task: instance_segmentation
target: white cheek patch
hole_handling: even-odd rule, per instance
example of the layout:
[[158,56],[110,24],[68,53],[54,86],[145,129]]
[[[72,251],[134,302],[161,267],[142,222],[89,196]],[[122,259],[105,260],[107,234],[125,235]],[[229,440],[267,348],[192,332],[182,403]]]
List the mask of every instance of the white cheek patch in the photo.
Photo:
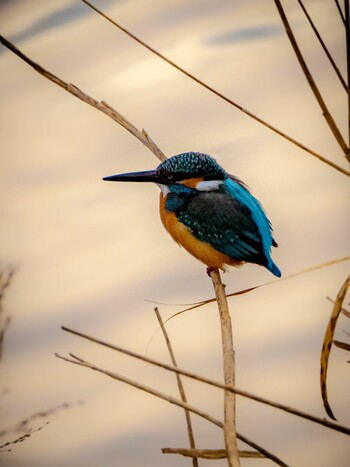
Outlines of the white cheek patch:
[[161,190],[162,194],[165,197],[169,192],[170,194],[170,190],[168,186],[167,185],[159,184],[158,185]]
[[202,181],[198,183],[197,182],[196,188],[197,190],[202,191],[217,191],[223,182],[222,180],[209,180],[207,181]]

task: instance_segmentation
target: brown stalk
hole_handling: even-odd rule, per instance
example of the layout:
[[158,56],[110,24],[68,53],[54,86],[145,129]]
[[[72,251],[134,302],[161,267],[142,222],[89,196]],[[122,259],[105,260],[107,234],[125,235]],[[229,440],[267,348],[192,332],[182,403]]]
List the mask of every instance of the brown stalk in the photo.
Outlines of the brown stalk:
[[[153,395],[172,404],[180,407],[198,415],[222,429],[223,429],[223,423],[199,409],[198,409],[191,405],[180,400],[149,387],[116,373],[106,370],[86,361],[79,357],[70,353],[70,358],[62,356],[55,352],[56,357],[68,362],[85,367],[103,374],[148,393]],[[287,465],[273,454],[242,435],[237,434],[237,437],[244,442],[260,452],[266,457],[272,460],[277,464],[283,467],[288,467]]]
[[303,0],[297,0],[305,15],[308,20],[310,25],[319,41],[321,46],[325,53],[332,66],[340,81],[346,92],[349,92],[348,87],[336,64],[327,47],[324,42],[315,25],[305,7],[302,1]]
[[[318,264],[309,268],[297,272],[280,278],[276,280],[273,280],[257,286],[255,286],[235,292],[226,295],[226,297],[231,297],[245,294],[262,287],[275,284],[279,282],[293,278],[303,274],[315,271],[319,269],[350,260],[350,256],[340,258],[326,262]],[[208,304],[216,301],[215,297],[192,304],[187,308],[176,313],[170,316],[165,322],[166,323],[171,319],[181,314]],[[162,303],[165,305],[169,305],[170,304]]]
[[[154,310],[158,321],[162,331],[170,356],[173,366],[177,368],[177,363],[175,357],[169,337],[164,325],[163,320],[157,307]],[[193,451],[196,448],[195,443],[190,413],[188,410],[185,410],[185,414],[188,434],[190,445]],[[176,374],[177,383],[182,402],[187,403],[187,399],[180,375],[181,374],[177,373]],[[193,457],[192,461],[194,467],[198,467],[198,461],[196,457]]]
[[261,397],[246,391],[233,387],[224,384],[183,369],[177,368],[172,366],[123,348],[105,341],[72,329],[62,326],[63,330],[105,347],[159,367],[182,375],[218,388],[223,390],[230,391],[241,396],[255,401],[281,410],[313,422],[342,433],[350,435],[350,428],[309,414],[277,402],[272,401],[266,398]]
[[[88,104],[104,113],[121,125],[136,137],[155,154],[157,158],[161,161],[165,160],[165,155],[154,143],[145,130],[140,131],[135,127],[131,123],[104,101],[99,102],[82,91],[74,85],[66,83],[61,79],[34,62],[9,41],[0,34],[0,42],[32,67],[39,73],[56,84]],[[241,107],[203,83],[199,82],[205,87],[235,106],[245,113],[269,128],[315,157],[321,161],[347,176],[350,177],[350,171],[343,168],[290,137],[281,132]],[[185,75],[189,73],[184,71]]]
[[[232,327],[225,291],[221,280],[220,273],[217,269],[212,269],[209,273],[213,284],[219,311],[221,328],[224,374],[225,385],[235,387],[235,354],[233,346]],[[239,467],[240,465],[236,435],[236,417],[235,394],[230,391],[225,390],[224,395],[224,436],[228,462],[230,467]]]
[[342,10],[338,1],[339,0],[335,0],[336,5],[340,16],[342,21],[343,21],[343,22],[345,26],[345,20]]
[[340,341],[336,340],[335,340],[334,339],[333,344],[339,348],[344,349],[342,350],[350,351],[350,344]]
[[[191,457],[207,459],[212,460],[223,459],[227,457],[226,450],[224,449],[196,449],[174,448],[162,448],[162,453],[167,454],[177,454],[182,455],[186,457]],[[239,458],[267,458],[259,452],[253,451],[247,451],[239,450]]]
[[[350,21],[349,0],[345,0],[344,2],[345,8],[345,15],[346,37],[346,41],[347,61],[347,71],[348,89],[350,86]],[[348,128],[349,148],[350,146],[350,93],[348,93]],[[348,147],[348,158],[350,161],[350,156],[349,149]]]
[[[341,313],[348,318],[350,318],[350,312],[346,310],[346,309],[342,307],[341,309]],[[334,305],[335,301],[333,299],[327,296],[326,299],[333,303]]]
[[322,111],[324,117],[337,142],[343,151],[348,161],[350,162],[349,149],[343,137],[340,132],[334,119],[330,113],[326,104],[322,96],[304,59],[284,11],[280,0],[274,0],[278,11],[295,54],[298,60],[303,72],[312,91]]
[[33,68],[39,73],[65,90],[84,102],[99,110],[121,125],[138,139],[155,154],[160,161],[167,159],[165,155],[149,136],[145,130],[140,131],[130,122],[117,111],[107,103],[103,101],[100,102],[88,95],[72,84],[67,83],[55,75],[34,62],[9,41],[7,39],[0,35],[0,42],[4,45]]
[[84,3],[95,11],[108,21],[126,34],[134,40],[164,61],[215,95],[240,110],[240,111],[259,123],[268,128],[282,137],[323,162],[346,175],[350,176],[350,172],[343,169],[328,159],[309,148],[295,139],[289,136],[243,107],[220,92],[216,90],[195,76],[184,69],[152,47],[135,35],[112,19],[87,0],[82,0]]
[[11,316],[4,316],[2,304],[3,299],[6,291],[10,285],[14,274],[15,274],[16,270],[15,268],[11,266],[5,267],[0,265],[0,362],[3,354],[4,341],[5,335],[11,321]]
[[335,420],[336,419],[333,413],[329,403],[327,391],[327,375],[329,358],[333,340],[335,330],[338,318],[341,312],[344,299],[347,291],[350,285],[350,275],[345,281],[340,289],[336,298],[328,324],[325,333],[321,354],[321,359],[320,382],[322,398],[325,409],[328,415]]

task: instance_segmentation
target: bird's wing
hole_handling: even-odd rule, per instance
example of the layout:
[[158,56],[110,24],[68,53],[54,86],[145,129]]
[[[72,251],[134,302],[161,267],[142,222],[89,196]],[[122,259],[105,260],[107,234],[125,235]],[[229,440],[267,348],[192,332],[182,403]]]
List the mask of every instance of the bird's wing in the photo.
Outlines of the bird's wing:
[[230,194],[219,191],[214,191],[207,193],[202,192],[196,196],[191,197],[183,208],[176,213],[179,221],[189,228],[193,235],[198,239],[209,244],[219,251],[233,258],[256,263],[263,265],[267,265],[267,259],[264,253],[263,242],[258,228],[252,217],[251,211],[245,204],[232,197]]

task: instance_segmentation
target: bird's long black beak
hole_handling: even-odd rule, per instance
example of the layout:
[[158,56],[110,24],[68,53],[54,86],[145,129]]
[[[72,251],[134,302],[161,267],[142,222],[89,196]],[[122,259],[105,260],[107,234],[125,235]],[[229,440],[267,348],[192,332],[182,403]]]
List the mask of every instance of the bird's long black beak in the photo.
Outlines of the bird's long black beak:
[[127,173],[119,174],[105,177],[102,179],[106,181],[129,182],[145,182],[164,183],[164,182],[155,169],[148,171],[143,171],[139,172]]

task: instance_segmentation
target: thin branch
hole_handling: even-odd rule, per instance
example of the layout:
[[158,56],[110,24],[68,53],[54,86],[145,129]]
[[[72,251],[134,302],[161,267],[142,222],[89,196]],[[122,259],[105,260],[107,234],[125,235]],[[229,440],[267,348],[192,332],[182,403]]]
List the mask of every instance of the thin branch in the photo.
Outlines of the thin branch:
[[[162,331],[170,356],[173,366],[177,368],[177,363],[175,357],[168,334],[166,330],[161,316],[157,307],[154,310],[158,321]],[[190,413],[188,410],[185,410],[185,414],[188,434],[191,449],[195,449],[195,443]],[[176,375],[177,383],[180,395],[183,402],[187,402],[185,391],[182,383],[181,378],[179,373],[175,373]],[[198,467],[198,462],[197,458],[193,457],[193,466]]]
[[34,62],[9,41],[7,39],[0,35],[0,42],[42,75],[79,99],[97,109],[105,114],[118,123],[131,133],[153,152],[160,161],[167,159],[165,155],[149,136],[145,130],[140,131],[130,122],[111,106],[104,101],[100,102],[90,96],[79,89],[79,88],[72,84],[67,83],[55,75],[45,69],[38,64]]
[[320,382],[322,398],[325,409],[328,415],[335,420],[336,419],[333,413],[328,400],[327,389],[327,376],[329,357],[333,341],[333,338],[338,318],[341,312],[342,307],[345,296],[350,285],[350,276],[348,276],[339,291],[337,295],[335,303],[333,307],[331,315],[326,329],[322,347],[321,355],[320,370]]
[[305,7],[302,1],[303,0],[297,0],[305,15],[308,20],[310,25],[319,41],[321,46],[325,53],[332,66],[340,81],[346,92],[350,92],[347,85],[339,69],[336,64],[327,47],[324,42],[315,25]]
[[309,148],[295,139],[289,136],[243,107],[220,92],[216,90],[195,76],[184,69],[149,45],[138,37],[112,19],[87,0],[82,0],[84,3],[95,11],[108,21],[141,45],[157,56],[168,64],[176,69],[218,97],[240,110],[240,111],[259,123],[268,128],[282,137],[305,151],[330,166],[348,176],[350,176],[350,172],[343,169],[328,159]]
[[[231,297],[245,294],[257,289],[263,287],[271,285],[276,284],[282,281],[288,280],[295,277],[327,267],[333,265],[350,260],[350,256],[340,258],[326,262],[318,264],[309,268],[297,272],[280,278],[276,280],[273,280],[257,286],[255,286],[235,292],[227,294],[226,297]],[[165,324],[170,320],[179,315],[188,311],[190,311],[200,307],[216,301],[216,298],[211,298],[192,304],[190,304],[191,306],[172,315],[165,321]]]
[[16,271],[16,268],[12,266],[7,266],[0,265],[0,362],[3,355],[4,341],[5,335],[11,321],[11,317],[9,316],[4,317],[4,310],[3,312],[2,302],[6,291],[10,285],[14,275]]
[[335,0],[336,5],[340,16],[342,21],[344,24],[345,26],[345,20],[344,15],[341,8],[339,3],[338,0]]
[[[14,425],[0,431],[0,437],[6,436],[10,433],[17,432],[22,432],[24,431],[29,432],[33,429],[30,426],[35,420],[43,418],[47,418],[48,416],[56,413],[61,410],[71,408],[73,404],[67,403],[63,403],[56,406],[45,410],[36,412],[27,417]],[[76,404],[81,404],[84,402],[80,401]]]
[[7,316],[4,321],[0,328],[0,362],[1,360],[3,355],[4,341],[5,335],[11,321],[11,317],[9,316]]
[[[225,295],[229,297],[246,294],[258,288],[270,285],[275,284],[284,280],[287,280],[298,276],[304,274],[346,261],[350,260],[350,256],[340,258],[333,260],[321,263],[306,269],[297,272],[263,284],[245,289]],[[185,306],[192,307],[194,308],[189,308],[173,315],[165,321],[165,324],[171,319],[179,314],[192,309],[212,302],[216,300],[215,298],[189,303],[177,303],[161,302],[149,299],[145,299],[146,302],[152,303],[157,305],[172,306]],[[327,298],[331,300],[328,296]]]
[[[345,14],[346,36],[346,41],[347,61],[347,73],[348,87],[350,87],[350,21],[349,0],[345,0],[344,2],[345,6]],[[349,147],[350,145],[350,92],[348,95],[348,129]],[[350,161],[350,156],[349,149],[348,147],[348,157]]]
[[350,344],[340,341],[336,340],[335,340],[334,339],[333,344],[339,348],[344,349],[342,350],[350,351]]
[[[182,455],[185,457],[201,458],[205,459],[214,460],[223,459],[227,458],[226,449],[196,449],[174,448],[162,448],[162,453],[167,454],[177,454]],[[267,458],[259,452],[242,450],[239,450],[239,458]]]
[[4,450],[4,448],[6,448],[12,445],[16,445],[16,444],[24,442],[26,440],[30,437],[31,437],[33,433],[40,431],[46,426],[50,423],[46,421],[45,425],[39,427],[35,429],[32,429],[28,432],[10,441],[8,441],[0,445],[0,453],[9,452],[11,452],[11,449],[8,449]]
[[[341,307],[341,313],[348,318],[350,318],[350,312],[345,309],[346,308]],[[333,299],[327,296],[326,299],[333,303],[334,305],[335,301]]]
[[320,92],[304,59],[284,11],[280,0],[274,0],[278,11],[295,54],[310,87],[322,111],[324,117],[337,142],[343,151],[348,161],[350,161],[349,153],[349,149],[339,130],[335,121],[330,113],[326,104]]
[[[209,273],[212,281],[217,301],[220,318],[222,341],[224,376],[224,381],[227,386],[235,387],[235,354],[233,346],[232,326],[225,292],[218,269],[212,269]],[[236,413],[235,394],[230,391],[224,391],[224,434],[226,451],[230,467],[240,467],[236,435]]]
[[[86,361],[70,353],[71,358],[65,357],[55,353],[56,357],[71,363],[88,368],[106,375],[112,378],[134,387],[138,389],[153,395],[172,404],[187,410],[205,419],[222,429],[223,429],[223,423],[201,410],[196,408],[191,405],[180,400],[149,387],[116,373],[98,367],[93,364]],[[288,467],[287,465],[273,454],[262,447],[251,441],[247,438],[237,433],[237,437],[244,442],[260,452],[268,458],[272,460],[277,464],[283,467]]]
[[[36,63],[34,62],[3,36],[0,34],[0,42],[10,50],[35,69],[39,73],[56,84],[88,104],[101,111],[121,125],[136,137],[153,152],[160,161],[165,160],[166,156],[155,144],[144,130],[140,131],[129,122],[119,113],[104,101],[99,102],[82,91],[74,85],[65,82]],[[203,83],[202,85],[238,108],[245,113],[269,128],[315,157],[321,161],[347,176],[350,177],[350,171],[343,168],[297,141],[281,132],[241,107]],[[188,73],[184,71],[185,75]]]
[[3,299],[4,295],[5,292],[10,285],[14,275],[17,270],[16,268],[12,266],[7,266],[9,267],[1,267],[0,272],[0,313],[2,309],[1,307],[1,303]]
[[63,330],[105,347],[116,351],[167,370],[175,372],[193,379],[223,390],[230,391],[241,396],[278,409],[324,426],[326,427],[345,434],[350,435],[350,428],[341,425],[309,414],[277,402],[272,401],[243,390],[229,386],[211,379],[201,376],[189,371],[173,367],[172,366],[158,361],[121,347],[96,338],[75,330],[62,326]]

